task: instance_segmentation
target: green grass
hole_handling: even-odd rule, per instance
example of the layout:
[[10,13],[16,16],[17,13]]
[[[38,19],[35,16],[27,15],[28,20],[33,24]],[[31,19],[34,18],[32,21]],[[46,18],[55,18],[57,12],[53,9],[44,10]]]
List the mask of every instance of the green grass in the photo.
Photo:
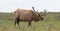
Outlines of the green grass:
[[20,30],[17,25],[14,30],[14,17],[13,13],[0,13],[0,31],[60,31],[60,13],[48,13],[46,14],[48,15],[44,16],[44,20],[42,21],[36,22],[32,21],[32,24],[30,28],[28,28],[28,22],[20,22],[19,26],[20,24]]

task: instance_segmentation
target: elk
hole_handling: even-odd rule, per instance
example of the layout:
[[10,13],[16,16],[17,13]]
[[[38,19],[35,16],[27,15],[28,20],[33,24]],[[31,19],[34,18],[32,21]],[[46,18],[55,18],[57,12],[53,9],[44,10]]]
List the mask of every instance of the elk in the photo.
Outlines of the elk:
[[23,9],[16,9],[14,12],[15,19],[14,24],[15,27],[17,23],[19,27],[19,22],[23,21],[27,21],[28,23],[28,28],[30,26],[32,21],[35,21],[36,22],[44,19],[43,16],[42,16],[33,9],[35,8],[33,6],[32,9],[34,10],[29,10]]

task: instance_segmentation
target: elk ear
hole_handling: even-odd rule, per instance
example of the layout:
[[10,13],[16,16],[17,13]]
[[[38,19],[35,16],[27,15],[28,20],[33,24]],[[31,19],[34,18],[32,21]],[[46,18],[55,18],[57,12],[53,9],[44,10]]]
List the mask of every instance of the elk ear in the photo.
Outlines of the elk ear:
[[41,16],[44,16],[44,14],[41,14]]

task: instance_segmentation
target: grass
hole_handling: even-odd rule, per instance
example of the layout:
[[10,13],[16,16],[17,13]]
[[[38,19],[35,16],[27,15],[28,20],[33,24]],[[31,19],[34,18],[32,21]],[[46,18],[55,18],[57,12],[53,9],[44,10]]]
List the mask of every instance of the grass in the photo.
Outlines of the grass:
[[30,28],[28,28],[28,22],[20,22],[19,26],[20,24],[20,30],[17,25],[15,29],[14,28],[14,18],[13,13],[0,13],[0,31],[60,31],[60,13],[48,13],[46,14],[48,15],[44,16],[44,20],[42,21],[36,22],[32,21],[32,24]]

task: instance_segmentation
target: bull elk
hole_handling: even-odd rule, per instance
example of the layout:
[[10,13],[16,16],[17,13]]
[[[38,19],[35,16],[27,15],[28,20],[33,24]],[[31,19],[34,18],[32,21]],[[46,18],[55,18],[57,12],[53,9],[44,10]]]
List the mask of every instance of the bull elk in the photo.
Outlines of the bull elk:
[[15,21],[14,20],[14,25],[15,27],[17,23],[19,27],[19,22],[24,21],[30,22],[28,24],[28,28],[30,26],[32,21],[35,21],[36,22],[40,20],[43,20],[43,16],[42,16],[33,9],[35,8],[33,7],[31,8],[34,10],[29,10],[23,9],[16,9],[16,11],[14,11]]

